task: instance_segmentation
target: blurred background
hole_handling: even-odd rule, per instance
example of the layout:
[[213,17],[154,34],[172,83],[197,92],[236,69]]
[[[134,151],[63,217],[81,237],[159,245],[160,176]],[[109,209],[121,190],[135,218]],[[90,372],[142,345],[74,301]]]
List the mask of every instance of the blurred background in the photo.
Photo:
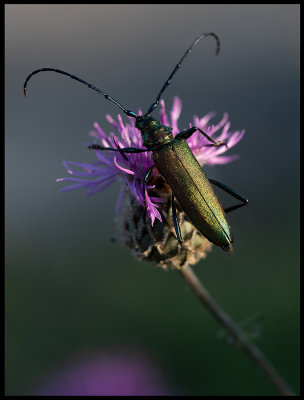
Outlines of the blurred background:
[[[23,95],[23,83],[29,72],[42,67],[55,67],[72,73],[95,84],[130,109],[147,108],[182,55],[197,36],[211,30],[220,36],[222,47],[218,57],[214,57],[214,40],[203,40],[185,63],[164,95],[168,111],[176,94],[184,101],[179,127],[185,129],[195,114],[201,117],[210,111],[216,111],[218,120],[224,111],[228,111],[232,131],[246,129],[246,134],[240,143],[227,154],[240,154],[239,160],[227,165],[205,168],[209,177],[220,180],[250,199],[250,205],[231,214],[229,219],[235,236],[235,253],[230,256],[218,248],[193,268],[220,305],[239,323],[259,313],[264,315],[257,344],[295,391],[299,390],[299,68],[299,5],[5,5],[6,80],[5,193],[6,264],[5,277],[6,336],[6,395],[24,395],[34,393],[53,377],[52,386],[65,379],[61,370],[75,367],[74,358],[99,357],[111,353],[145,354],[144,363],[150,363],[162,381],[163,393],[194,395],[273,395],[277,392],[246,356],[217,335],[220,328],[187,287],[177,272],[167,272],[133,259],[128,249],[109,241],[114,232],[114,206],[119,189],[118,184],[88,199],[83,191],[59,192],[64,185],[56,182],[56,178],[67,176],[62,160],[89,162],[95,161],[95,154],[83,147],[96,120],[106,132],[114,131],[104,117],[108,113],[116,118],[119,109],[81,84],[54,73],[42,73],[30,82],[27,100]],[[233,200],[220,193],[224,205],[234,204]]]

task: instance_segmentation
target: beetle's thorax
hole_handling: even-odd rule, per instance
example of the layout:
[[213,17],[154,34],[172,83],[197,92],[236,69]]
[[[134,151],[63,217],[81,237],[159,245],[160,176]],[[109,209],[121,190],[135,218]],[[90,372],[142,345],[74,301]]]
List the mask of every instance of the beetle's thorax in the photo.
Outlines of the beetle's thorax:
[[155,148],[168,143],[173,140],[172,132],[172,128],[166,126],[162,124],[149,115],[145,115],[137,118],[135,125],[141,132],[143,141],[143,145],[148,148]]

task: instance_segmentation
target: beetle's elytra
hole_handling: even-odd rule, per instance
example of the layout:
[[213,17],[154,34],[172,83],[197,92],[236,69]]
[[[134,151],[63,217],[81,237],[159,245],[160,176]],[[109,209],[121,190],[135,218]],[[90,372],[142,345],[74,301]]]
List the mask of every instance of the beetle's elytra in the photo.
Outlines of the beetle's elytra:
[[[173,77],[180,68],[184,60],[201,39],[211,35],[216,41],[216,55],[220,48],[220,42],[217,35],[211,32],[200,35],[186,51],[162,87],[156,99],[145,114],[140,116],[124,107],[116,100],[95,86],[71,74],[55,68],[43,68],[33,71],[26,79],[24,85],[24,94],[27,95],[27,84],[31,77],[39,72],[50,71],[65,75],[85,85],[101,94],[108,100],[114,103],[128,116],[136,119],[135,125],[141,132],[144,145],[147,149],[129,147],[125,148],[111,148],[93,144],[89,148],[102,151],[119,151],[121,155],[151,151],[153,160],[155,165],[172,191],[172,212],[174,224],[178,241],[182,244],[182,239],[176,214],[174,200],[176,196],[182,208],[193,224],[209,241],[227,251],[233,251],[233,241],[231,231],[225,216],[226,213],[246,205],[248,200],[220,182],[207,178],[198,162],[191,151],[186,141],[194,132],[198,131],[203,135],[215,146],[227,145],[225,142],[216,142],[198,127],[193,127],[181,132],[173,137],[171,128],[162,124],[150,115],[156,109],[163,93],[170,84]],[[242,202],[224,210],[212,188],[212,183]],[[144,192],[152,171],[152,166],[143,177],[143,188]]]

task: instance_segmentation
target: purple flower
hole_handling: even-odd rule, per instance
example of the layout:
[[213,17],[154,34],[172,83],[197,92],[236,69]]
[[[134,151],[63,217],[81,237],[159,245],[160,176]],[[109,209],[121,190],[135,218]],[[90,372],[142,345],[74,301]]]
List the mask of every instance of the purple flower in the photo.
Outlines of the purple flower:
[[[117,179],[121,179],[124,183],[121,188],[116,207],[116,214],[119,210],[127,187],[138,203],[144,206],[144,195],[147,209],[147,214],[151,220],[152,227],[156,218],[162,221],[161,215],[158,209],[159,203],[163,201],[162,197],[151,196],[148,191],[154,187],[148,184],[143,195],[143,179],[147,170],[154,164],[150,152],[131,154],[123,154],[116,152],[95,150],[98,161],[90,163],[64,161],[64,165],[71,177],[57,179],[57,181],[69,181],[75,183],[70,186],[64,188],[63,191],[83,188],[87,189],[87,195],[92,195],[104,189],[110,185]],[[122,148],[129,147],[145,148],[142,144],[141,132],[135,126],[134,118],[129,117],[129,122],[124,124],[119,114],[116,121],[108,114],[107,119],[119,135],[117,136],[112,133],[108,136],[96,122],[94,126],[95,130],[89,133],[95,139],[94,142],[106,147]],[[194,155],[202,166],[206,164],[211,165],[228,163],[238,158],[238,155],[222,156],[227,150],[226,146],[205,146],[211,143],[201,134],[197,130],[187,141]],[[201,118],[194,116],[193,123],[188,126],[197,126],[216,141],[221,141],[225,140],[229,149],[238,143],[246,131],[229,132],[230,124],[227,112],[216,125],[209,123],[215,115],[213,111]],[[174,136],[179,132],[178,121],[182,107],[181,100],[175,96],[169,119],[166,113],[164,100],[160,100],[160,123],[172,127]]]
[[167,396],[173,394],[157,363],[149,356],[138,351],[138,349],[133,349],[119,351],[117,350],[111,350],[101,353],[91,354],[89,353],[76,356],[48,374],[34,391],[34,395],[47,396],[158,396]]

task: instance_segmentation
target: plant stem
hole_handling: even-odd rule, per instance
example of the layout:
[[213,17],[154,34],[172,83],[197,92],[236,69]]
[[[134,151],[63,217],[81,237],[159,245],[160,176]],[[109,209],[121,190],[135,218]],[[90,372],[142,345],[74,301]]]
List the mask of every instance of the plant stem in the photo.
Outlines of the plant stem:
[[184,279],[201,301],[207,308],[215,318],[235,339],[240,348],[255,362],[281,394],[287,396],[296,396],[260,350],[246,337],[237,325],[221,307],[216,302],[210,294],[205,288],[191,268],[189,266],[178,270]]

